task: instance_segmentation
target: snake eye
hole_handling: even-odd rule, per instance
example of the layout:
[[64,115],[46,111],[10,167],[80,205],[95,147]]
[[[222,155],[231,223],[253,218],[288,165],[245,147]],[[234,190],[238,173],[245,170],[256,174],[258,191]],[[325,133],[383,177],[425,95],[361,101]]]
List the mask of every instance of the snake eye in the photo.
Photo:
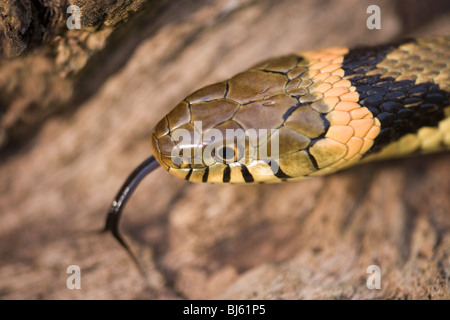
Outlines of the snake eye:
[[227,163],[234,160],[235,156],[235,153],[234,148],[233,148],[229,146],[219,146],[216,151],[215,153],[215,157],[217,161],[223,163]]
[[243,152],[239,146],[235,145],[222,145],[224,146],[219,146],[215,151],[214,157],[218,163],[228,163],[235,162],[239,161],[242,157],[243,156]]
[[218,152],[218,156],[223,159],[226,160],[230,160],[234,159],[234,149],[231,148],[227,146],[223,147],[221,147]]

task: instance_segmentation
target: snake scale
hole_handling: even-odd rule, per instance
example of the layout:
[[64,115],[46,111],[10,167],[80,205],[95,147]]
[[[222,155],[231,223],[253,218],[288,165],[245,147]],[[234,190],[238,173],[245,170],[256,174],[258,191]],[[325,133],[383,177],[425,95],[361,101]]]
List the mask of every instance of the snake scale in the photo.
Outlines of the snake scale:
[[[119,192],[110,209],[105,229],[110,231],[126,247],[118,231],[118,224],[123,206],[141,179],[160,164],[170,173],[189,181],[215,183],[242,183],[277,182],[327,174],[346,168],[361,162],[450,149],[450,36],[412,39],[379,46],[354,48],[335,47],[295,53],[263,62],[225,81],[207,86],[186,97],[157,124],[152,136],[152,157],[146,160],[132,173]],[[228,137],[228,132],[250,132],[257,131],[255,140],[246,135]],[[209,132],[221,133],[224,139],[205,138]],[[276,142],[277,148],[276,157],[266,151]],[[176,132],[188,133],[181,140]]]

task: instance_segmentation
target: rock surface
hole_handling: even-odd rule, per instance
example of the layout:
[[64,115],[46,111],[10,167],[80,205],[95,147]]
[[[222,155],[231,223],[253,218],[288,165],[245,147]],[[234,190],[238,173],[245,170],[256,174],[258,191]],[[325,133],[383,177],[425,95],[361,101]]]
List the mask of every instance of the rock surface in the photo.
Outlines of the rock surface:
[[[8,147],[0,155],[0,297],[4,299],[205,299],[450,299],[450,155],[445,153],[364,165],[326,177],[274,185],[231,186],[192,184],[178,179],[159,169],[143,181],[126,207],[121,228],[144,272],[142,276],[121,246],[108,234],[99,234],[110,202],[128,174],[150,153],[150,135],[156,123],[187,94],[205,85],[222,80],[264,59],[295,51],[335,45],[377,44],[403,37],[448,33],[450,29],[448,6],[445,1],[438,1],[424,9],[418,1],[405,8],[400,1],[259,1],[192,0],[170,5],[162,1],[155,9],[141,1],[119,1],[123,11],[100,8],[107,18],[86,20],[80,30],[60,31],[50,28],[52,36],[61,33],[56,45],[27,31],[15,33],[9,38],[8,50],[0,64],[0,104],[3,108],[2,127],[8,134]],[[368,30],[366,9],[369,4],[378,4],[382,11],[382,30]],[[66,286],[68,265],[78,265],[81,269],[81,290],[69,290]],[[381,290],[369,290],[366,285],[369,265],[378,265],[381,270]],[[21,126],[26,134],[13,134],[18,140],[10,140],[10,128]],[[55,9],[59,27],[67,16]],[[20,20],[26,31],[37,21]],[[63,113],[54,116],[56,104]],[[69,2],[59,1],[63,9]],[[18,34],[28,35],[16,41]]]

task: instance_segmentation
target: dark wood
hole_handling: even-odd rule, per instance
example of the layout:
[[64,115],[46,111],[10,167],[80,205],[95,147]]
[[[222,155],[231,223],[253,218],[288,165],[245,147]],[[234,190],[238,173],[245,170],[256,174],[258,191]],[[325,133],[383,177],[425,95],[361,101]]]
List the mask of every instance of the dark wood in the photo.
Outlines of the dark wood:
[[[44,52],[54,52],[48,42],[36,42],[36,49],[1,63],[1,70],[28,66],[16,84],[20,94],[8,96],[8,103],[26,104],[28,91],[40,93],[40,84],[51,95],[71,93],[59,103],[66,112],[48,118],[19,140],[2,152],[0,164],[0,297],[12,299],[163,299],[167,298],[346,299],[449,299],[450,257],[450,155],[445,153],[364,165],[327,177],[274,185],[214,185],[192,184],[174,177],[160,168],[144,180],[127,205],[120,227],[146,274],[141,275],[124,249],[108,234],[101,234],[108,208],[115,194],[129,173],[150,154],[150,135],[156,123],[186,95],[205,85],[222,80],[264,59],[295,51],[335,45],[377,44],[403,37],[445,33],[450,28],[448,10],[416,18],[414,27],[404,22],[406,9],[391,1],[375,1],[382,9],[382,30],[367,30],[366,25],[368,3],[356,0],[336,1],[199,1],[195,0],[139,10],[112,32],[95,54],[86,58],[74,74]],[[67,267],[74,264],[81,267],[81,291],[66,288]],[[368,265],[378,265],[381,269],[381,290],[369,290],[366,286]],[[84,25],[80,34],[69,32],[76,39],[91,29]],[[9,82],[2,76],[1,90],[5,91]],[[75,53],[67,62],[80,63]],[[61,41],[68,41],[68,33],[63,33]],[[20,107],[14,115],[21,117]]]

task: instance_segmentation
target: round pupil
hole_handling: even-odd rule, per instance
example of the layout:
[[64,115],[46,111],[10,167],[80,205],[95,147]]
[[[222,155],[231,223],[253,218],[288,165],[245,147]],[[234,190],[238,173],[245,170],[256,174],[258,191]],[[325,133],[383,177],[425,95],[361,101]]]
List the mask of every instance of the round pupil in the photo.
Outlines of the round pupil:
[[228,160],[234,158],[234,150],[232,148],[228,147],[224,147],[220,149],[218,153],[221,158],[224,159]]

